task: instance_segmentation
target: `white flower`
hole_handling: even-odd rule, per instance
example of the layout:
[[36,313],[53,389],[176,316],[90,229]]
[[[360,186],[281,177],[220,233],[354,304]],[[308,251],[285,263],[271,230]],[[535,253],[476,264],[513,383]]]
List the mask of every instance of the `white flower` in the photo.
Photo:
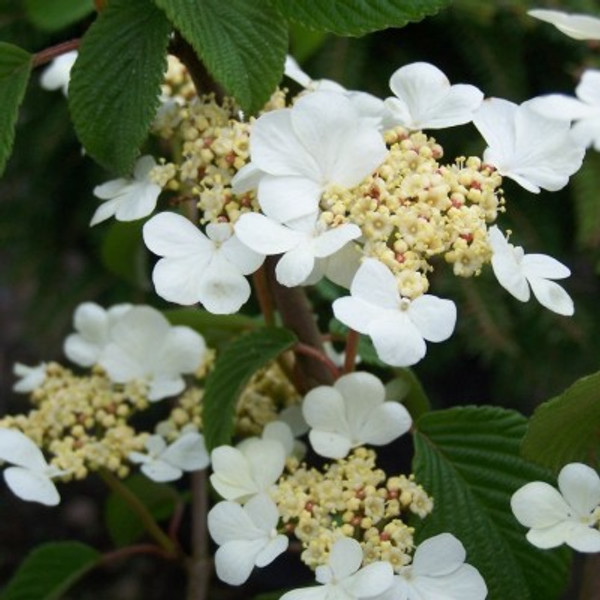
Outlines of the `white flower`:
[[63,94],[67,97],[71,70],[78,56],[78,52],[73,50],[55,58],[47,68],[43,72],[40,78],[40,83],[41,87],[47,90],[55,90],[62,89]]
[[180,478],[184,472],[200,470],[206,468],[210,462],[203,435],[197,432],[191,431],[184,434],[168,446],[161,435],[150,435],[144,444],[149,454],[133,452],[128,455],[129,460],[135,463],[142,464],[141,471],[149,478],[158,482],[174,481]]
[[400,297],[395,277],[387,267],[375,259],[367,259],[362,264],[352,282],[350,290],[351,296],[337,299],[333,304],[333,312],[337,319],[352,329],[370,336],[380,359],[392,366],[410,366],[422,359],[426,352],[425,340],[432,342],[440,342],[448,339],[453,332],[456,320],[456,308],[453,302],[430,295],[423,295],[413,300]]
[[578,14],[570,14],[555,10],[537,9],[528,11],[528,14],[533,17],[552,24],[561,32],[570,37],[579,40],[600,40],[600,19],[588,15]]
[[451,85],[444,73],[432,64],[421,62],[416,62],[400,68],[390,77],[390,88],[396,97],[386,99],[385,104],[390,112],[395,123],[412,130],[435,129],[450,127],[467,123],[472,120],[474,111],[479,107],[483,99],[483,93],[475,86],[464,84]]
[[512,179],[528,191],[539,194],[541,188],[551,191],[557,191],[566,185],[570,176],[580,168],[586,150],[571,138],[569,120],[558,120],[545,117],[534,110],[529,101],[520,105],[498,98],[490,98],[485,100],[475,114],[473,122],[488,145],[484,153],[484,161],[496,167],[501,175]]
[[205,235],[194,225],[182,216],[174,213],[164,212],[155,216],[144,225],[143,234],[145,244],[153,252],[163,258],[157,262],[152,275],[156,291],[164,299],[188,306],[200,302],[210,312],[220,314],[237,312],[250,296],[250,287],[245,277],[258,269],[265,257],[244,246],[227,223],[208,224]]
[[286,453],[283,445],[278,440],[253,438],[235,448],[230,446],[221,446],[214,449],[211,454],[211,461],[213,473],[210,477],[210,482],[218,493],[227,500],[242,502],[259,493],[268,492],[282,474],[285,463]]
[[55,467],[49,465],[37,445],[23,433],[16,430],[0,428],[0,460],[16,465],[5,469],[3,475],[8,486],[14,494],[24,500],[37,502],[49,506],[56,506],[60,501],[60,497],[52,479],[65,473]]
[[394,577],[394,584],[388,591],[370,600],[483,600],[487,597],[487,587],[478,570],[469,564],[465,564],[466,552],[461,542],[449,533],[443,533],[426,540],[417,547],[411,565],[402,567],[398,575]]
[[157,164],[152,156],[147,155],[139,158],[135,166],[133,179],[121,178],[107,182],[94,188],[94,195],[104,201],[95,212],[90,222],[91,227],[114,216],[119,221],[134,221],[150,215],[154,210],[162,188],[150,179],[150,173]]
[[553,94],[532,99],[530,103],[532,109],[548,118],[576,121],[571,130],[572,138],[586,147],[593,145],[595,149],[600,151],[600,70],[587,69],[583,74],[575,91],[577,98],[559,94]]
[[352,448],[366,444],[377,445],[386,445],[409,430],[412,420],[406,408],[397,402],[385,402],[385,388],[382,382],[372,374],[364,372],[355,372],[340,377],[333,386],[320,386],[313,389],[305,396],[302,407],[304,416],[310,427],[309,439],[314,450],[321,456],[338,459],[345,457]]
[[42,385],[46,378],[46,363],[43,362],[34,367],[30,367],[21,363],[15,363],[13,367],[13,373],[21,379],[15,383],[12,388],[16,393],[27,393],[31,392]]
[[359,542],[351,538],[343,537],[335,542],[331,550],[328,564],[316,568],[316,580],[323,586],[293,590],[284,594],[280,600],[353,600],[370,599],[382,593],[393,584],[393,571],[390,563],[381,561],[373,562],[362,568],[363,552]]
[[138,306],[129,309],[110,329],[110,340],[101,354],[98,361],[113,382],[126,383],[135,380],[145,380],[149,383],[148,400],[154,401],[180,393],[186,386],[182,374],[193,373],[201,363],[206,349],[203,337],[190,328],[183,326],[171,326],[166,318],[157,310],[147,306]]
[[313,270],[309,276],[302,285],[313,285],[317,283],[324,277],[336,284],[349,290],[352,281],[361,264],[362,254],[360,247],[355,243],[346,243],[341,249],[327,257],[323,258],[316,258]]
[[240,585],[246,581],[255,566],[260,568],[266,566],[287,549],[289,542],[287,537],[277,533],[276,529],[279,518],[277,506],[268,496],[261,494],[253,497],[243,507],[234,502],[228,501],[221,502],[214,506],[208,514],[208,527],[211,537],[220,546],[215,555],[215,565],[217,576],[223,581],[231,585]]
[[348,90],[336,82],[328,79],[312,80],[310,76],[303,71],[295,59],[287,54],[284,66],[284,74],[291,79],[306,89],[312,91],[322,91],[335,92],[343,95],[350,100],[352,104],[362,118],[369,120],[372,124],[380,130],[384,130],[392,127],[394,123],[390,112],[382,100],[371,94],[365,92]]
[[509,293],[522,302],[527,302],[530,297],[530,287],[540,304],[552,311],[562,315],[569,316],[574,315],[574,305],[572,300],[565,290],[552,280],[567,278],[570,274],[570,270],[564,265],[552,257],[541,254],[524,254],[523,247],[516,247],[508,242],[496,225],[489,229],[488,238],[493,251],[492,264],[493,271],[498,281]]
[[350,100],[338,93],[318,91],[300,98],[291,109],[281,109],[264,114],[254,123],[250,138],[251,163],[238,172],[233,180],[233,191],[239,194],[258,186],[258,200],[264,212],[281,223],[312,216],[317,212],[321,195],[328,186],[336,184],[351,189],[381,164],[387,153],[382,135],[370,121],[362,119]]
[[92,302],[86,302],[79,305],[75,311],[73,319],[75,330],[79,333],[69,334],[64,343],[64,351],[67,358],[77,365],[84,367],[90,367],[97,363],[101,353],[109,342],[110,328],[131,308],[131,304],[117,304],[106,310]]
[[235,227],[235,231],[241,241],[257,252],[267,255],[284,254],[277,263],[275,273],[278,282],[288,287],[298,286],[305,282],[314,271],[316,260],[328,257],[336,253],[350,241],[361,236],[360,228],[353,224],[346,224],[327,230],[314,218],[293,227],[285,226],[263,215],[252,213],[248,213],[241,216]]
[[558,485],[560,492],[545,482],[531,482],[522,487],[514,493],[511,499],[511,508],[517,520],[523,525],[530,528],[526,536],[530,543],[544,549],[556,547],[564,543],[580,552],[600,552],[600,531],[596,528],[599,521],[600,489],[600,479],[596,471],[581,463],[571,463],[562,468],[558,477]]

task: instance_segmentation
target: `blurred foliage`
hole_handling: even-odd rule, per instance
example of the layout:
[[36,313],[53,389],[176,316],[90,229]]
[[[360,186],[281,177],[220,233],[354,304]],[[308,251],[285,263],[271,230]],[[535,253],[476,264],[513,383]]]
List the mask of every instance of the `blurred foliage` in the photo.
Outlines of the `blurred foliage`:
[[[0,184],[0,313],[3,334],[0,350],[5,412],[13,361],[34,362],[61,357],[61,341],[69,330],[73,307],[85,299],[105,305],[128,300],[166,307],[152,292],[148,277],[152,261],[140,254],[139,225],[119,227],[105,223],[91,230],[87,225],[98,203],[91,190],[111,177],[82,154],[69,119],[66,101],[59,92],[46,92],[39,87],[39,73],[34,73],[20,114],[14,151]],[[478,279],[455,279],[447,265],[440,264],[433,275],[432,293],[456,300],[459,314],[457,330],[448,342],[429,345],[427,359],[414,368],[435,408],[471,403],[497,405],[530,414],[541,401],[559,394],[579,377],[597,371],[600,352],[600,321],[598,317],[600,241],[600,155],[590,150],[583,167],[568,188],[557,193],[529,194],[511,181],[504,182],[508,212],[499,219],[501,227],[514,230],[514,242],[530,252],[548,253],[571,267],[573,274],[564,284],[575,300],[576,314],[571,320],[548,312],[533,300],[526,305],[515,300],[496,283],[488,268]],[[291,48],[312,78],[331,78],[350,88],[368,91],[382,97],[389,95],[387,81],[395,69],[412,61],[430,61],[446,72],[452,82],[474,83],[487,94],[519,102],[540,94],[558,92],[572,94],[582,69],[600,66],[600,44],[572,41],[549,25],[527,17],[528,8],[541,7],[600,14],[596,1],[455,0],[450,8],[418,24],[352,39],[312,33],[296,26],[292,31]],[[28,20],[23,1],[4,0],[0,6],[0,41],[18,44],[32,53],[80,35],[91,23],[91,17],[60,31],[39,30]],[[482,154],[485,143],[471,125],[433,133],[445,149],[447,162],[462,154]],[[29,510],[14,517],[16,502],[0,509],[0,520],[28,531]],[[330,300],[323,301],[315,294],[315,302],[324,310],[322,317],[328,323]],[[23,536],[16,544],[28,547],[36,541]],[[15,568],[9,559],[3,569]]]

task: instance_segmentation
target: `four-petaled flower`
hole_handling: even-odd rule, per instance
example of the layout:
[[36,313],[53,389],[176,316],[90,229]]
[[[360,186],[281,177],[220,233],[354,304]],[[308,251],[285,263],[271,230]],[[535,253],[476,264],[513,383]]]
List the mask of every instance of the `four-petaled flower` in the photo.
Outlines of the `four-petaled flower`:
[[500,174],[513,180],[530,192],[539,193],[541,188],[551,191],[557,191],[567,185],[570,176],[580,168],[586,149],[574,140],[570,132],[570,124],[568,120],[549,119],[535,111],[529,101],[519,105],[500,98],[487,98],[474,115],[473,122],[489,146],[484,151],[484,161],[497,169]]
[[558,485],[560,492],[547,483],[537,481],[528,483],[515,492],[511,499],[511,508],[517,520],[523,525],[530,528],[526,535],[530,543],[542,549],[552,548],[565,544],[580,552],[600,552],[600,532],[597,528],[600,518],[600,478],[594,469],[580,463],[571,463],[562,468],[558,477]]
[[293,590],[284,594],[280,600],[355,600],[370,599],[382,593],[393,584],[393,571],[389,562],[379,561],[373,562],[362,568],[363,552],[359,542],[350,538],[342,537],[333,544],[327,565],[316,567],[316,579],[322,586]]
[[156,163],[152,156],[146,155],[138,159],[134,169],[133,179],[123,178],[109,181],[94,188],[94,195],[104,201],[97,209],[90,222],[90,227],[108,219],[113,216],[119,221],[134,221],[150,215],[154,210],[162,188],[151,180],[150,174]]
[[210,462],[203,435],[195,431],[183,432],[180,437],[168,446],[161,435],[150,435],[144,444],[148,454],[132,452],[127,456],[131,462],[141,464],[141,471],[149,478],[158,482],[174,481],[178,479],[186,472],[201,470],[207,467]]
[[43,384],[46,378],[46,363],[43,362],[34,367],[30,367],[21,363],[15,363],[13,367],[13,373],[20,378],[12,387],[13,391],[20,393],[29,393],[31,392]]
[[395,277],[387,267],[375,259],[365,259],[357,273],[350,288],[351,296],[340,298],[333,302],[333,311],[336,318],[352,329],[370,336],[380,359],[392,366],[410,366],[422,359],[427,351],[425,341],[440,342],[448,339],[453,332],[456,320],[456,308],[453,302],[430,295],[423,295],[413,300],[400,297]]
[[557,260],[549,256],[541,254],[524,254],[523,247],[515,247],[508,242],[496,225],[489,229],[488,238],[493,251],[492,260],[493,271],[499,283],[516,298],[524,303],[530,299],[530,287],[539,302],[548,309],[561,315],[570,316],[574,314],[574,305],[572,300],[565,290],[552,280],[567,278],[570,274],[570,270]]
[[0,460],[8,462],[14,465],[5,469],[3,473],[6,483],[14,494],[24,500],[37,502],[49,506],[56,506],[60,501],[60,497],[52,478],[66,474],[61,470],[48,464],[41,451],[31,439],[18,430],[0,428]]
[[209,312],[220,314],[235,313],[250,297],[250,286],[245,277],[258,269],[264,260],[264,255],[253,251],[242,243],[234,233],[232,226],[226,223],[208,224],[205,235],[185,218],[174,213],[164,212],[155,216],[144,225],[143,234],[145,244],[153,252],[162,257],[155,266],[152,277],[157,293],[165,299],[185,306],[201,302]]
[[223,581],[231,585],[240,585],[247,580],[255,566],[260,568],[266,566],[287,549],[290,540],[284,535],[278,534],[276,529],[279,518],[277,507],[271,498],[264,494],[259,494],[250,499],[242,508],[237,502],[226,501],[216,504],[208,514],[208,529],[213,540],[220,546],[215,555],[215,565],[217,576]]
[[484,580],[476,568],[464,562],[466,557],[465,548],[459,540],[449,533],[443,533],[426,540],[419,545],[414,553],[411,565],[401,568],[399,574],[395,576],[392,587],[383,594],[370,600],[451,600],[484,600],[487,596],[487,587]]
[[392,74],[389,84],[395,97],[386,98],[385,105],[390,112],[392,120],[396,123],[411,130],[436,129],[451,127],[467,123],[472,120],[474,111],[479,107],[483,99],[483,93],[473,85],[461,84],[451,85],[445,74],[431,63],[417,62],[402,67]]
[[233,191],[238,194],[257,187],[258,200],[263,211],[281,224],[305,218],[313,220],[317,212],[321,195],[327,187],[334,184],[349,188],[354,187],[381,164],[387,153],[383,137],[371,120],[361,118],[349,99],[339,93],[318,91],[300,98],[291,109],[281,109],[264,114],[253,125],[250,140],[251,162],[239,171],[233,179]]
[[309,439],[314,450],[323,457],[338,459],[345,457],[352,448],[365,444],[378,445],[386,445],[409,430],[412,422],[408,411],[399,402],[385,401],[385,388],[382,382],[372,374],[364,372],[357,372],[341,376],[333,386],[320,386],[310,391],[304,399],[302,408],[304,417],[311,428],[309,435]]

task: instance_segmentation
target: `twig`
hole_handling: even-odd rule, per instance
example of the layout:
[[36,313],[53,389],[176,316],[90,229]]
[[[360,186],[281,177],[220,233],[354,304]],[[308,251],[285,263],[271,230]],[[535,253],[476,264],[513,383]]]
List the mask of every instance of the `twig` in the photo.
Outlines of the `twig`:
[[253,274],[253,282],[254,288],[265,323],[269,327],[274,325],[274,313],[273,300],[269,288],[267,275],[264,264]]
[[324,364],[331,373],[335,380],[338,378],[340,374],[339,368],[337,366],[325,353],[309,345],[299,342],[294,346],[294,350],[296,353],[315,358]]
[[600,555],[596,554],[591,554],[586,556],[583,569],[581,589],[580,588],[579,600],[598,600],[600,597]]
[[80,39],[74,39],[50,47],[34,54],[32,64],[33,68],[46,64],[57,57],[78,48],[80,44]]
[[345,373],[350,373],[354,371],[356,363],[356,359],[360,337],[359,333],[351,329],[349,329],[347,334],[345,351],[344,370]]
[[117,550],[103,554],[100,560],[101,564],[109,563],[124,559],[134,555],[145,554],[151,554],[159,556],[165,559],[172,559],[173,556],[165,552],[165,550],[159,546],[152,544],[138,544],[121,548]]

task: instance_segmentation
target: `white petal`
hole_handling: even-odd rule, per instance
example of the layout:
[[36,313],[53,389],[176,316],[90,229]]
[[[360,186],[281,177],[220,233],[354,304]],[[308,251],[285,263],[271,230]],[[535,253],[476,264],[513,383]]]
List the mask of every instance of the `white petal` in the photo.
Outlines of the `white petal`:
[[255,565],[255,558],[264,546],[264,540],[234,540],[223,545],[218,549],[215,555],[215,566],[217,575],[220,580],[231,585],[241,585],[248,579]]
[[289,545],[289,538],[283,535],[278,535],[270,541],[256,556],[255,561],[255,565],[260,568],[266,566],[272,562],[281,554],[286,551]]
[[238,195],[257,189],[260,180],[264,173],[264,172],[257,168],[255,164],[251,162],[245,165],[236,173],[231,182],[233,192]]
[[349,578],[349,580],[343,583],[343,588],[354,595],[357,598],[370,598],[375,595],[383,593],[392,586],[394,575],[392,567],[389,562],[381,561],[377,561],[362,568],[356,573]]
[[115,214],[118,209],[120,201],[120,198],[116,198],[114,199],[105,201],[97,208],[90,222],[90,226],[93,226],[110,218],[115,215]]
[[49,90],[56,90],[62,88],[64,95],[67,95],[68,86],[70,78],[70,71],[78,56],[77,50],[73,50],[62,55],[54,59],[50,65],[44,70],[40,78],[40,84],[42,88]]
[[191,432],[183,435],[169,446],[161,456],[161,459],[171,464],[184,471],[194,471],[206,468],[209,463],[209,457],[202,434]]
[[182,470],[168,463],[161,460],[153,460],[142,464],[141,471],[150,479],[157,482],[166,482],[178,480],[183,474]]
[[385,402],[370,413],[367,419],[359,430],[357,436],[367,444],[376,445],[384,445],[388,444],[408,431],[412,425],[412,420],[406,408],[400,404],[393,402]]
[[422,295],[411,302],[407,312],[411,320],[415,325],[424,339],[433,342],[441,342],[449,338],[453,333],[456,322],[456,305],[450,300],[441,299],[435,296],[429,295]]
[[119,221],[125,222],[137,220],[145,217],[151,214],[154,210],[159,196],[162,190],[157,184],[145,183],[136,183],[132,185],[128,193],[119,197],[119,203],[114,217]]
[[300,85],[305,88],[309,87],[312,81],[310,77],[303,71],[296,60],[291,56],[287,55],[285,60],[284,67],[284,74],[291,79]]
[[314,451],[321,456],[328,458],[339,459],[344,458],[349,452],[352,447],[351,441],[349,437],[335,432],[312,429],[309,433],[309,441]]
[[329,594],[330,592],[326,587],[320,586],[312,586],[314,587],[302,588],[286,592],[279,600],[329,600],[330,598]]
[[568,14],[560,11],[541,9],[529,10],[528,15],[552,24],[563,33],[568,36],[578,40],[591,40],[600,39],[600,20],[591,16],[578,14]]
[[562,279],[568,277],[571,273],[568,268],[557,260],[549,256],[541,254],[526,254],[521,261],[521,266],[523,274],[528,278],[532,277],[548,279]]
[[[287,423],[282,420],[270,422],[266,425],[263,431],[262,436],[263,439],[269,439],[277,441],[284,447],[287,456],[292,453],[294,446],[294,436],[290,427]],[[281,419],[281,412],[279,416]]]
[[564,544],[569,536],[571,531],[577,524],[572,521],[565,520],[545,528],[534,528],[527,532],[526,537],[529,542],[539,548],[544,549],[554,548]]
[[360,228],[353,224],[346,224],[341,226],[331,229],[323,233],[314,240],[314,255],[319,258],[323,258],[332,255],[338,251],[350,241],[361,236]]
[[131,184],[131,180],[123,178],[112,180],[95,187],[93,191],[94,196],[100,199],[105,200],[115,199],[128,191]]
[[344,288],[349,289],[354,278],[360,266],[361,253],[357,244],[352,243],[348,243],[336,253],[327,258],[325,270],[325,275],[328,279]]
[[420,576],[408,582],[412,589],[409,598],[434,598],[437,600],[484,600],[487,596],[487,587],[481,575],[475,568],[468,564],[464,564],[455,571],[447,575],[435,577]]
[[210,481],[217,492],[224,498],[228,500],[235,500],[249,496],[258,492],[257,484],[253,479],[249,469],[248,461],[245,457],[238,449],[227,446],[221,446],[214,449],[211,454],[211,460],[213,473],[210,477]]
[[171,212],[162,212],[151,218],[143,227],[143,235],[144,241],[149,250],[160,256],[173,257],[187,257],[195,254],[200,260],[202,256],[211,255],[214,251],[214,245],[201,231],[188,220],[182,216]]
[[56,488],[50,478],[41,473],[20,467],[10,467],[4,470],[4,477],[8,486],[14,494],[24,500],[37,502],[49,506],[54,506],[60,503],[60,497]]
[[517,520],[524,526],[537,529],[546,528],[566,520],[569,516],[569,508],[563,497],[554,487],[542,482],[529,482],[514,493],[511,499],[511,508]]
[[529,106],[536,112],[548,118],[571,120],[569,121],[585,118],[596,112],[596,110],[578,99],[560,94],[551,94],[546,96],[536,97],[530,101]]
[[232,235],[221,247],[221,251],[224,257],[244,275],[248,275],[253,273],[263,264],[265,257],[264,253],[259,253],[254,251],[240,241],[236,235]]
[[220,253],[216,253],[205,269],[201,279],[198,283],[200,301],[208,311],[214,314],[231,314],[237,312],[250,296],[251,290],[246,278]]
[[0,460],[11,463],[32,471],[43,472],[47,469],[48,465],[41,450],[32,440],[23,433],[15,429],[0,428]]
[[544,279],[529,277],[528,280],[532,290],[536,298],[541,305],[558,314],[571,317],[574,313],[574,305],[571,298],[565,290],[558,283]]
[[275,221],[257,213],[248,213],[241,216],[235,226],[236,235],[243,244],[262,254],[270,255],[283,253],[295,247],[305,238],[304,234],[293,230]]
[[448,533],[443,533],[427,539],[418,546],[414,554],[412,566],[416,575],[441,576],[451,573],[457,569],[464,563],[466,556],[466,552],[462,543],[454,536]]
[[361,546],[356,540],[346,537],[342,537],[335,542],[332,547],[329,559],[328,564],[336,580],[341,580],[353,574],[360,568],[363,558],[363,552]]
[[166,300],[187,306],[198,303],[201,296],[203,274],[210,261],[211,255],[200,256],[195,254],[182,257],[162,258],[156,264],[152,274],[152,278],[157,294]]
[[281,257],[277,263],[275,271],[277,281],[281,284],[287,287],[294,287],[303,284],[308,278],[313,270],[315,263],[315,258],[312,246],[308,245],[301,245],[288,251]]
[[148,373],[148,375],[151,379],[147,395],[149,401],[154,402],[179,394],[185,389],[185,382],[183,378],[175,375],[171,376],[159,374]]
[[425,341],[417,328],[412,322],[406,313],[399,311],[394,312],[388,311],[385,316],[370,323],[367,334],[371,337],[379,358],[391,366],[405,367],[414,365],[425,356],[426,348]]
[[286,455],[285,450],[282,444],[275,440],[270,440],[256,439],[245,445],[243,452],[249,466],[252,477],[256,484],[259,491],[266,491],[277,481],[284,469]]
[[256,528],[260,529],[264,534],[269,535],[277,525],[279,518],[278,510],[276,505],[270,497],[265,494],[258,494],[249,500],[244,506],[244,510]]
[[15,363],[13,366],[13,373],[19,377],[20,379],[13,385],[12,390],[18,393],[27,393],[31,392],[42,385],[46,378],[46,364],[42,363],[35,367],[29,367],[20,363]]
[[149,176],[152,169],[156,166],[156,162],[154,158],[150,155],[145,155],[138,158],[135,165],[133,174],[135,180],[139,181],[150,182]]
[[376,259],[365,259],[356,274],[351,286],[351,295],[364,301],[380,308],[391,309],[397,309],[400,298],[395,277],[387,267]]
[[493,160],[501,164],[515,152],[515,118],[518,107],[516,104],[500,98],[487,98],[483,102],[474,115],[473,122],[490,148],[494,148]]
[[600,478],[595,470],[584,464],[580,463],[570,463],[561,469],[558,478],[558,485],[561,492],[567,503],[582,517],[589,517],[591,513],[600,503]]
[[206,345],[203,337],[194,330],[186,326],[173,326],[168,331],[159,352],[157,348],[157,371],[162,374],[173,375],[192,373],[198,368],[203,358],[206,349]]
[[576,95],[581,100],[597,111],[600,109],[600,92],[599,88],[600,84],[600,70],[594,69],[587,69],[584,72],[576,89]]
[[212,538],[219,546],[231,541],[244,539],[247,540],[265,539],[265,532],[260,530],[252,521],[246,510],[236,502],[226,501],[217,503],[209,512],[207,520],[209,532]]
[[520,265],[517,261],[512,250],[507,247],[507,251],[502,253],[494,252],[491,262],[494,274],[500,285],[516,298],[523,302],[529,301],[530,296],[530,292],[527,280],[523,274]]
[[[381,316],[382,309],[373,304],[368,303],[360,299],[347,296],[334,301],[332,307],[334,315],[338,320],[352,329],[366,335],[369,331],[369,325]],[[385,313],[393,314],[394,310],[389,310]]]
[[322,190],[322,185],[314,180],[302,177],[285,176],[277,177],[266,174],[260,181],[258,189],[258,199],[263,212],[269,217],[281,223],[289,222],[313,214],[317,211]]
[[318,386],[307,393],[302,404],[302,412],[305,420],[311,428],[321,430],[342,432],[349,436],[349,429],[346,420],[344,399],[341,393],[335,388],[328,386]]
[[573,527],[567,534],[564,541],[572,548],[580,552],[593,553],[600,552],[600,533],[597,529],[586,526],[582,523],[573,523]]

